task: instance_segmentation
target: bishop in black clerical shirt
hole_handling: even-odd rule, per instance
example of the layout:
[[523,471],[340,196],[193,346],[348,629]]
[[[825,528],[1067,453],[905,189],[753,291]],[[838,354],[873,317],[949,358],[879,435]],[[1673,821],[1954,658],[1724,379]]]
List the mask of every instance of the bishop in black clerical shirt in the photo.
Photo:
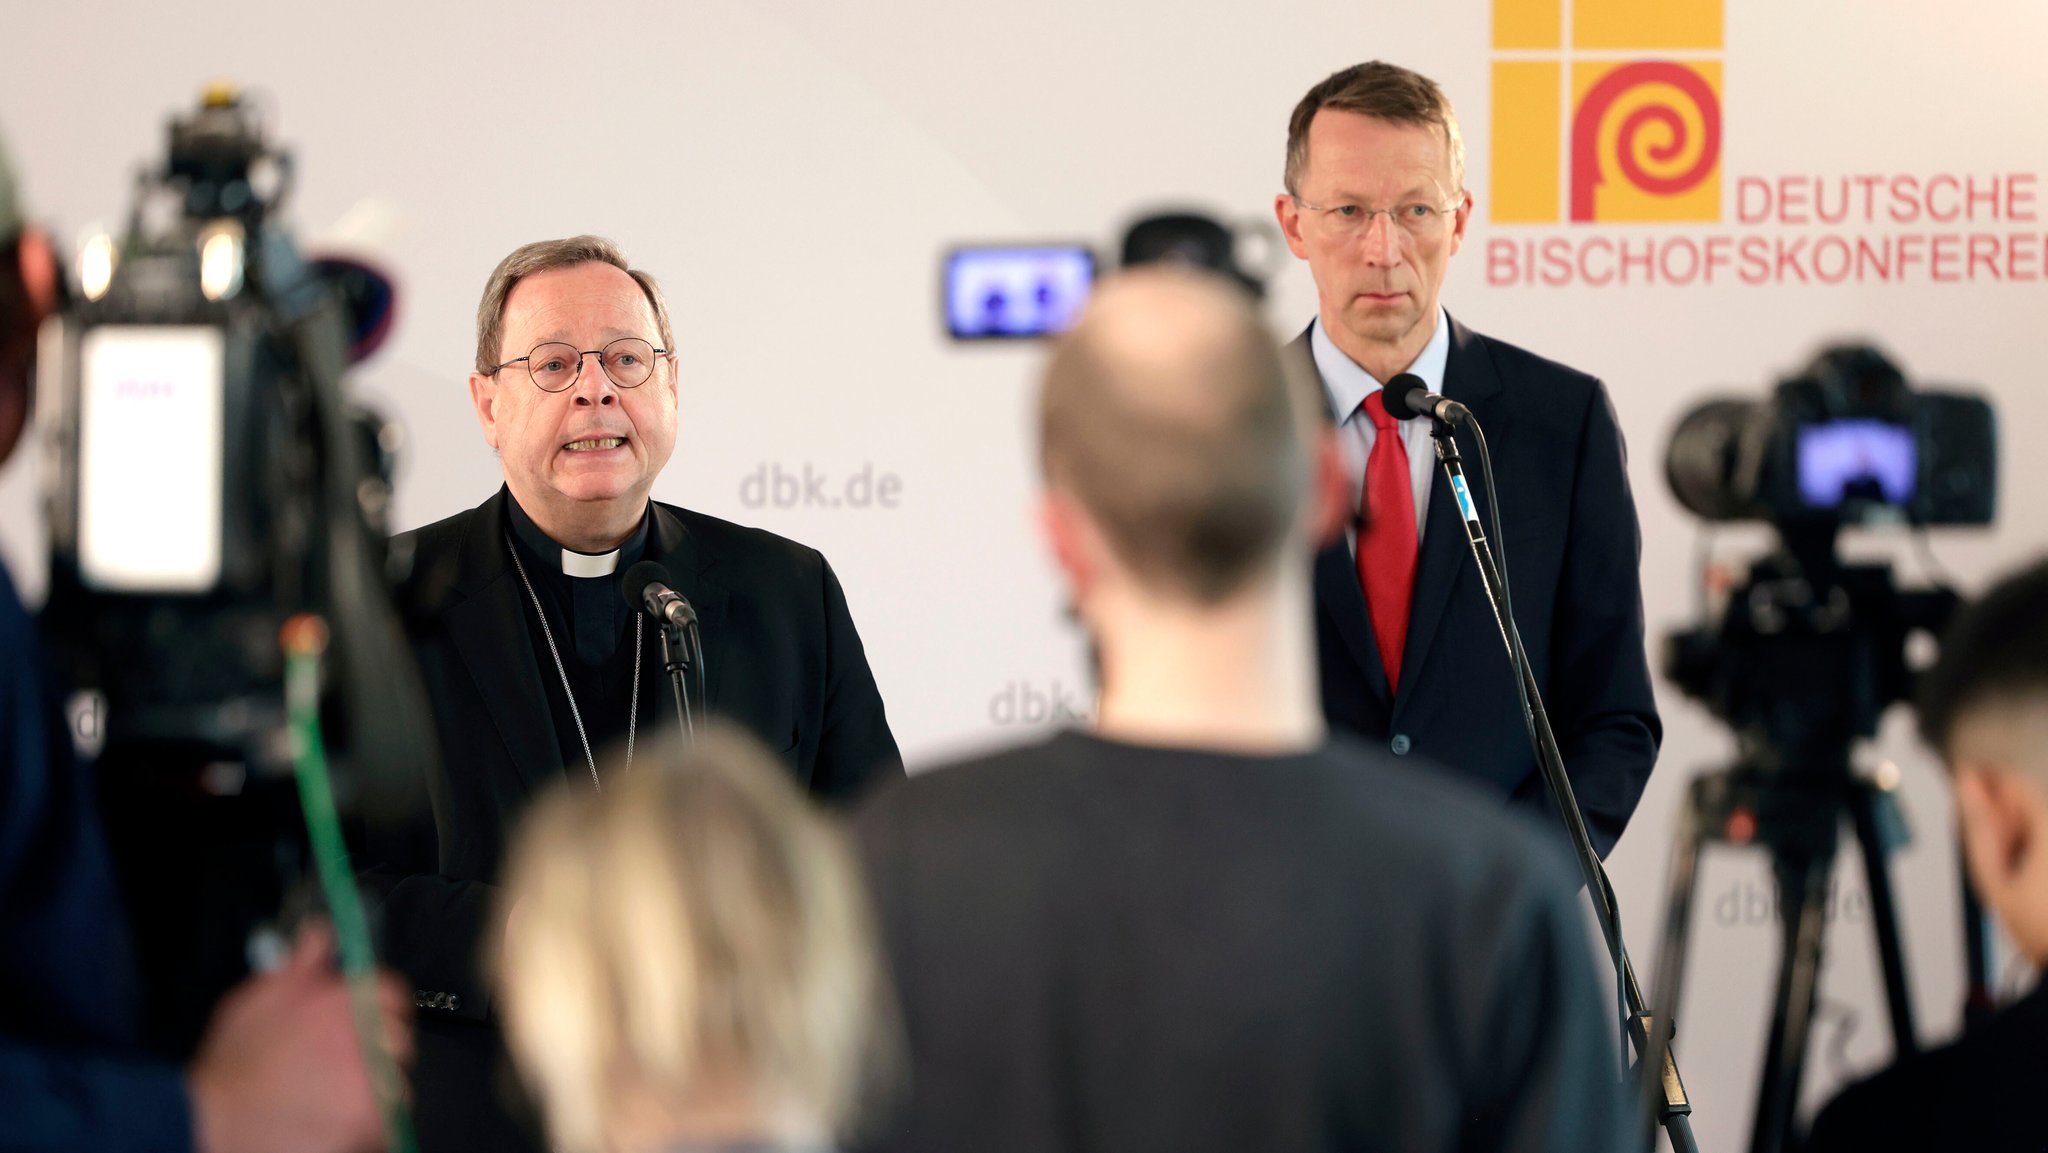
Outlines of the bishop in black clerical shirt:
[[552,787],[602,787],[603,772],[634,771],[606,754],[676,721],[654,621],[640,623],[621,595],[622,574],[642,558],[661,564],[699,613],[706,711],[756,734],[814,797],[836,805],[903,771],[881,697],[837,575],[818,551],[779,536],[650,499],[653,482],[674,448],[677,410],[673,331],[658,287],[602,239],[579,237],[522,246],[498,266],[480,304],[476,369],[468,384],[485,440],[497,454],[505,485],[475,508],[401,535],[392,551],[411,565],[400,592],[438,731],[440,768],[421,787],[432,827],[368,830],[365,881],[376,895],[387,957],[413,981],[420,1012],[413,1102],[423,1151],[540,1149],[537,1127],[521,1105],[503,1054],[488,978],[503,929],[498,875],[512,828],[535,796]]

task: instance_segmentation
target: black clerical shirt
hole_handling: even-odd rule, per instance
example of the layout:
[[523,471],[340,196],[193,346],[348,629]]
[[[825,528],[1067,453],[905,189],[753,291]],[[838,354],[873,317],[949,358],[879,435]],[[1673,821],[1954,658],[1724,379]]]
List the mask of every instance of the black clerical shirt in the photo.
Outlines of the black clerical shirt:
[[[601,764],[607,751],[627,738],[634,680],[636,616],[621,592],[624,572],[644,556],[649,533],[647,516],[619,550],[613,570],[601,576],[572,576],[564,571],[563,546],[546,535],[508,492],[507,521],[524,570],[547,621],[544,629],[522,587],[521,596],[530,640],[545,689],[563,764],[571,781],[590,782],[589,762],[576,723],[578,712],[592,752]],[[646,740],[664,721],[673,726],[675,713],[664,678],[658,629],[651,619],[639,628],[639,708],[636,740]],[[572,713],[563,677],[574,692],[576,711]],[[561,663],[559,674],[549,644],[550,632]]]

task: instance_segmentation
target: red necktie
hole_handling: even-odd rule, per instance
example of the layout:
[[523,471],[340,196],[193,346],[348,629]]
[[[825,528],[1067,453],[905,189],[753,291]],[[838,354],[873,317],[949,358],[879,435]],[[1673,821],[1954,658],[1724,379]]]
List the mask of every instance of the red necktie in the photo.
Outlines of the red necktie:
[[1377,431],[1366,465],[1363,499],[1363,525],[1358,534],[1356,553],[1357,569],[1391,692],[1398,688],[1410,608],[1418,547],[1416,518],[1409,461],[1398,423],[1385,411],[1382,391],[1373,391],[1362,405]]

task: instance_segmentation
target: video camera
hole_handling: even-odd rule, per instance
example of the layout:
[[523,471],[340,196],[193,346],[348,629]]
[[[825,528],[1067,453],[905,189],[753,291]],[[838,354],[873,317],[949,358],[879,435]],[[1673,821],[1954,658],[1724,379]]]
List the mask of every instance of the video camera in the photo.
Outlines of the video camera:
[[1949,590],[1900,591],[1885,565],[1845,565],[1834,555],[1838,532],[1846,526],[1988,525],[1996,507],[1996,420],[1987,400],[1967,393],[1914,390],[1894,363],[1872,346],[1847,344],[1826,348],[1799,374],[1779,383],[1770,402],[1712,399],[1683,416],[1670,442],[1665,468],[1672,491],[1689,510],[1709,521],[1764,520],[1777,527],[1782,547],[1757,563],[1730,597],[1722,620],[1673,634],[1667,652],[1666,675],[1736,728],[1759,752],[1789,769],[1846,770],[1848,742],[1873,733],[1882,709],[1913,691],[1904,642],[1913,630],[1939,631],[1956,602]]
[[1985,399],[1958,392],[1915,391],[1882,352],[1863,344],[1825,348],[1803,372],[1778,384],[1770,403],[1724,398],[1710,400],[1681,419],[1667,454],[1667,477],[1673,492],[1688,510],[1709,521],[1764,520],[1795,531],[1830,524],[1988,525],[1995,507],[1996,458],[1995,417]]
[[40,334],[37,381],[51,540],[46,627],[74,685],[105,696],[105,743],[96,764],[107,824],[134,924],[153,1039],[171,1053],[189,1049],[215,998],[247,971],[251,943],[311,869],[293,762],[305,743],[289,730],[282,628],[294,617],[317,617],[329,637],[317,705],[341,815],[395,817],[413,807],[435,744],[425,697],[390,594],[384,555],[396,430],[346,401],[341,378],[352,353],[388,321],[390,291],[356,265],[324,266],[304,261],[277,220],[292,183],[291,155],[266,143],[256,113],[230,88],[217,87],[170,127],[166,162],[142,175],[125,235],[90,239],[79,256],[73,300]]

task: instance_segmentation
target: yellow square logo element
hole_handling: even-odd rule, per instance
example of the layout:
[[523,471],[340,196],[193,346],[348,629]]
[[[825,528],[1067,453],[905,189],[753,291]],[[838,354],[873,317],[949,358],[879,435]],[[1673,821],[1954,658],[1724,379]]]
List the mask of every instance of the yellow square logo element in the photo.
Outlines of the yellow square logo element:
[[1665,0],[1649,5],[1620,0],[1575,0],[1568,29],[1560,0],[1495,0],[1491,156],[1493,221],[1521,223],[1719,220],[1721,212],[1721,0]]

